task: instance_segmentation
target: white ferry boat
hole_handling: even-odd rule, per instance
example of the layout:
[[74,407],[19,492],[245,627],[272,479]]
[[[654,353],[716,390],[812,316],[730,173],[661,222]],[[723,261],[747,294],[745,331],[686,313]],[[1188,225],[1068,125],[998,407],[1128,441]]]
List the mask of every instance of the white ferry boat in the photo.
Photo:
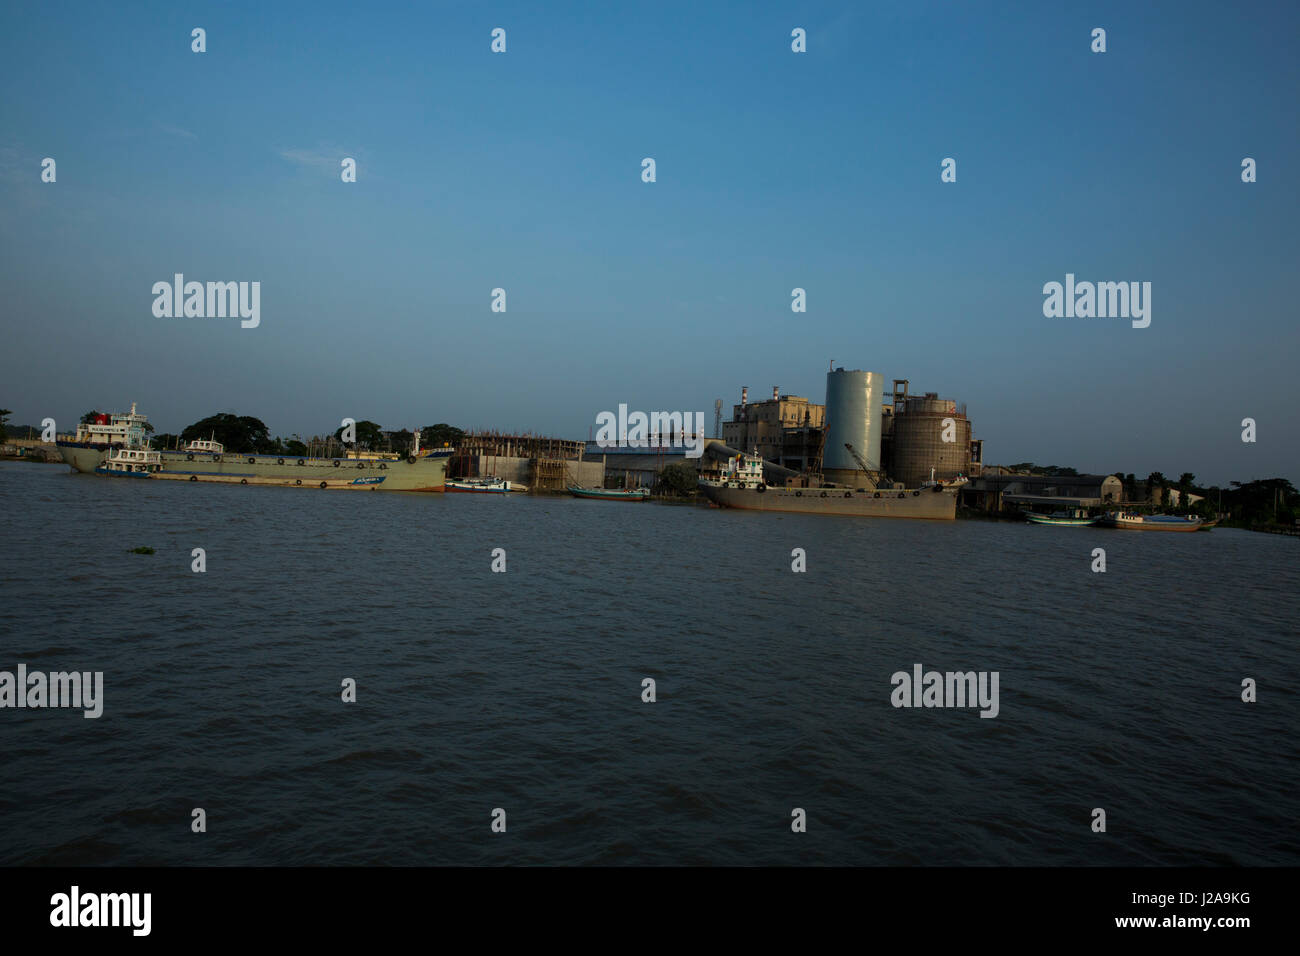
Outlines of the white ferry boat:
[[180,450],[189,453],[199,453],[217,455],[224,453],[224,447],[221,443],[211,439],[207,440],[200,439],[191,441],[183,446]]
[[94,468],[94,473],[103,475],[142,478],[149,478],[162,469],[161,456],[159,452],[146,446],[141,448],[112,448],[101,465]]

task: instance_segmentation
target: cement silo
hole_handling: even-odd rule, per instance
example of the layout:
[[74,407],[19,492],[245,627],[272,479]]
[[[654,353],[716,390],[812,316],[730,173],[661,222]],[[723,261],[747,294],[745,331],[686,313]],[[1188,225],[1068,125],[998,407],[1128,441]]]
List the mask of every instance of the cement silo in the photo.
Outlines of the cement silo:
[[870,470],[881,470],[882,404],[885,380],[881,374],[856,370],[848,371],[841,368],[828,372],[826,388],[826,436],[823,454],[822,473],[827,480],[851,485],[862,476],[860,465],[845,447],[847,442],[865,461]]
[[952,399],[939,399],[936,392],[919,396],[909,396],[900,402],[896,398],[892,426],[891,458],[888,469],[890,478],[912,488],[931,478],[932,468],[935,480],[945,480],[970,473],[971,424],[965,413]]

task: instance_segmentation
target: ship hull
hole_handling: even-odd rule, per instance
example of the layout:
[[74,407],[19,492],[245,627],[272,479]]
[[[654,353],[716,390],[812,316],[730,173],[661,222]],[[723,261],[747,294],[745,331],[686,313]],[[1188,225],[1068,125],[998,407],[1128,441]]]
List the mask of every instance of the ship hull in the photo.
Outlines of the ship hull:
[[[446,468],[451,451],[435,453],[410,460],[337,459],[268,455],[188,453],[181,451],[161,451],[162,470],[153,474],[154,478],[217,483],[364,490],[439,492],[444,491]],[[60,441],[58,447],[65,461],[78,472],[93,473],[102,466],[110,446]]]
[[1198,522],[1186,522],[1182,523],[1166,522],[1110,522],[1107,526],[1123,530],[1187,533],[1201,530],[1203,525]]
[[746,510],[865,517],[913,518],[937,520],[955,520],[957,489],[865,492],[845,489],[817,488],[792,489],[769,487],[764,490],[705,485],[700,488],[711,501],[722,506]]
[[566,489],[575,497],[580,498],[598,500],[636,502],[648,500],[648,495],[642,492],[630,492],[617,489],[583,489],[570,487]]

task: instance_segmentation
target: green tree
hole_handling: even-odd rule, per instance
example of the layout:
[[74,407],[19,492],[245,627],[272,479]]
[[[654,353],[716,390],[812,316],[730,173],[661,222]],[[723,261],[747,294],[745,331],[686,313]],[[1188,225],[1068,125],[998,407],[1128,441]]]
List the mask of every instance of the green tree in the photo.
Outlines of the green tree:
[[6,441],[8,436],[6,427],[9,416],[12,414],[12,411],[7,409],[0,409],[0,442]]
[[295,439],[290,439],[284,443],[286,454],[301,457],[305,457],[308,451],[307,447],[302,441]]
[[1192,473],[1184,472],[1180,476],[1177,482],[1177,489],[1179,493],[1179,506],[1180,510],[1187,510],[1191,508],[1190,497],[1194,492],[1194,485],[1195,477]]
[[229,413],[218,413],[190,425],[183,430],[180,437],[184,442],[212,437],[223,445],[228,452],[270,454],[278,451],[278,443],[271,439],[267,426],[259,419],[249,416],[239,416]]
[[407,429],[400,429],[400,430],[389,432],[387,436],[390,451],[400,454],[405,454],[411,449],[414,439],[414,433]]
[[1162,500],[1164,487],[1167,487],[1168,482],[1164,475],[1158,471],[1150,473],[1147,480],[1148,499],[1153,503]]
[[1300,496],[1289,480],[1281,478],[1245,482],[1231,481],[1231,489],[1223,491],[1223,507],[1233,520],[1249,525],[1278,523],[1293,524],[1296,505],[1300,504]]
[[150,440],[154,448],[165,449],[173,448],[177,446],[179,436],[171,433],[159,433],[153,435]]
[[698,474],[693,467],[683,462],[670,464],[664,467],[659,473],[656,485],[657,489],[674,495],[683,496],[695,494],[698,484]]
[[92,410],[83,414],[80,419],[80,424],[89,424],[95,421],[95,420],[101,413],[96,410]]
[[456,447],[464,440],[465,432],[461,429],[444,423],[421,427],[421,444],[425,447],[440,447],[445,443]]
[[[368,420],[362,420],[355,423],[355,443],[358,448],[369,450],[378,450],[385,440],[382,428],[375,422]],[[343,438],[343,428],[341,427],[334,431],[334,437],[341,442]]]

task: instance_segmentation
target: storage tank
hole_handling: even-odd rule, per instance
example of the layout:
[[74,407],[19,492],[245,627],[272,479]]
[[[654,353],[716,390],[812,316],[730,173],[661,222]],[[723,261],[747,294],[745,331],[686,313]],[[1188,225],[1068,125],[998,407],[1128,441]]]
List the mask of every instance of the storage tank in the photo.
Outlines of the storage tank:
[[858,463],[845,447],[846,442],[864,459],[871,470],[881,470],[882,399],[885,381],[880,373],[841,369],[828,372],[826,388],[826,437],[823,454],[822,472],[827,480],[851,484],[862,474]]
[[[892,424],[891,460],[888,469],[891,478],[912,488],[930,479],[932,468],[936,480],[946,480],[959,475],[968,475],[970,471],[971,424],[964,411],[952,399],[940,399],[932,392],[919,397],[908,397],[901,408],[896,408]],[[944,442],[944,419],[953,419],[952,442]]]

